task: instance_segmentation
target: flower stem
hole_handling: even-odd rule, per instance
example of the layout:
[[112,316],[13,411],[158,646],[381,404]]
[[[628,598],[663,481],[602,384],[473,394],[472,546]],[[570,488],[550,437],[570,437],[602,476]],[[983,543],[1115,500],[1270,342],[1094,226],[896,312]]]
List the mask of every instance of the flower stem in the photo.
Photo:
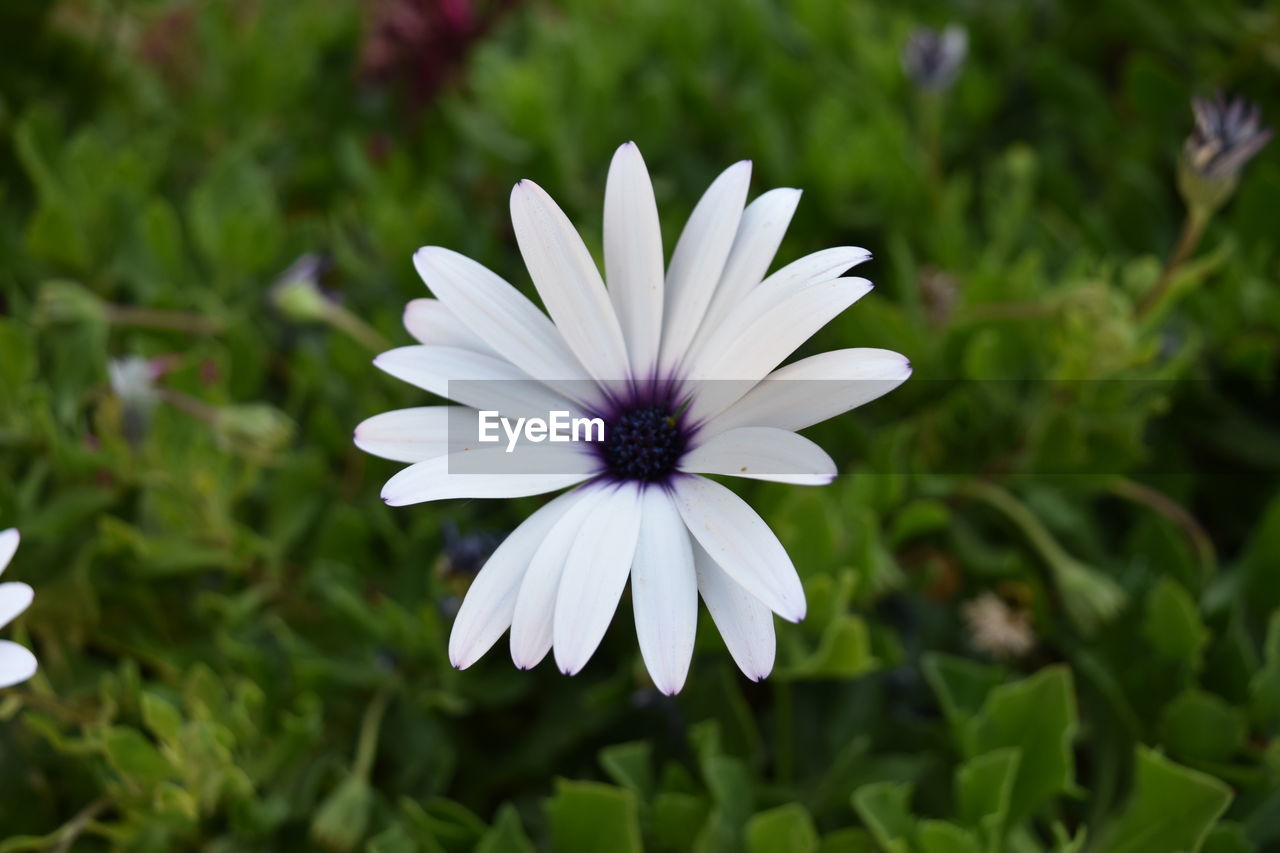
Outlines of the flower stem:
[[108,304],[104,306],[108,322],[113,325],[183,332],[200,335],[212,335],[220,333],[223,329],[223,325],[219,320],[195,313],[131,306]]
[[1108,489],[1115,495],[1147,507],[1160,514],[1180,528],[1196,552],[1207,576],[1215,571],[1217,564],[1216,550],[1208,534],[1203,527],[1187,509],[1159,490],[1127,478],[1120,477],[1111,483]]
[[378,353],[391,348],[390,343],[378,332],[371,326],[351,312],[340,306],[332,305],[325,312],[324,318],[330,325],[346,334],[353,339],[373,352]]
[[1135,319],[1140,320],[1144,319],[1164,300],[1178,270],[1191,255],[1201,239],[1209,218],[1208,211],[1200,205],[1192,205],[1188,209],[1182,230],[1173,252],[1158,278],[1141,300],[1135,310]]
[[76,815],[58,831],[58,844],[51,849],[52,853],[66,853],[100,813],[112,804],[110,799],[104,797],[90,803]]
[[219,417],[218,409],[192,396],[176,390],[165,388],[161,388],[156,391],[164,402],[205,423],[214,424]]

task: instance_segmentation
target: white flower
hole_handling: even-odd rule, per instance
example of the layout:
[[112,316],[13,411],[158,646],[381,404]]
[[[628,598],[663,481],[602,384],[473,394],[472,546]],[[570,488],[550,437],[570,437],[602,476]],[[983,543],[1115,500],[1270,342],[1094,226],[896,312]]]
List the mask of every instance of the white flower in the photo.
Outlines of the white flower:
[[1025,656],[1034,648],[1036,638],[1027,612],[1012,607],[994,593],[985,592],[962,606],[961,611],[969,631],[971,646],[998,659],[1013,659]]
[[413,464],[388,480],[381,495],[392,506],[449,498],[526,496],[577,486],[539,509],[501,544],[474,580],[455,621],[448,651],[455,667],[469,667],[509,628],[512,658],[521,669],[535,666],[550,650],[564,673],[578,673],[599,645],[630,579],[639,647],[656,686],[675,694],[685,681],[693,649],[699,593],[739,667],[753,680],[766,676],[774,664],[772,612],[794,622],[805,616],[804,592],[792,561],[764,521],[734,492],[699,474],[720,474],[813,485],[829,483],[837,469],[830,456],[796,432],[882,395],[908,378],[911,366],[903,356],[880,349],[844,349],[777,366],[811,335],[872,288],[866,279],[839,276],[870,256],[863,248],[843,247],[816,252],[765,277],[801,194],[795,189],[772,189],[744,208],[751,164],[738,162],[715,179],[690,216],[665,272],[658,215],[650,179],[637,146],[619,148],[610,168],[604,206],[604,278],[566,215],[539,186],[524,180],[512,190],[511,213],[520,250],[549,316],[489,269],[448,249],[428,246],[415,253],[416,268],[437,299],[416,299],[406,308],[405,327],[422,344],[391,350],[374,361],[385,372],[469,407],[517,412],[560,409],[600,417],[606,422],[605,441],[589,445],[524,443],[508,456],[505,447],[461,448],[448,437],[450,417],[473,410],[440,406],[389,412],[366,420],[356,430],[355,443],[369,453]]
[[[28,679],[36,672],[37,664],[34,655],[27,649],[13,642],[0,640],[0,688],[12,686]],[[5,626],[24,611],[30,604],[33,598],[33,589],[26,584],[19,582],[0,583],[0,629]],[[20,536],[16,529],[0,530],[0,574],[8,566],[19,544]]]

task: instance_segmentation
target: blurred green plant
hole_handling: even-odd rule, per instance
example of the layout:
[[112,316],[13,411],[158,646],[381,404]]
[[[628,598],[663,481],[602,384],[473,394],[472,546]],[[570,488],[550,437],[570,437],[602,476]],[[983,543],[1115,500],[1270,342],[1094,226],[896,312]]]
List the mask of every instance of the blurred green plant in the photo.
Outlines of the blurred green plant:
[[[409,109],[395,82],[356,75],[370,32],[357,4],[247,0],[17,0],[0,7],[0,525],[22,527],[23,547],[7,574],[37,587],[34,607],[10,629],[39,652],[40,674],[0,696],[0,849],[488,851],[818,851],[822,853],[1242,853],[1280,846],[1280,397],[1280,259],[1273,234],[1280,180],[1276,145],[1261,151],[1178,259],[1178,154],[1191,127],[1190,96],[1220,88],[1253,97],[1274,124],[1277,9],[1241,2],[956,5],[835,0],[701,4],[651,0],[526,4],[502,19],[424,110]],[[409,259],[423,243],[457,248],[525,286],[504,202],[510,183],[527,176],[552,189],[595,247],[607,158],[628,137],[643,147],[671,240],[699,190],[725,161],[753,158],[757,190],[781,184],[806,190],[781,259],[839,243],[872,248],[878,291],[823,331],[813,347],[886,346],[913,358],[915,377],[891,397],[813,431],[848,474],[821,491],[759,484],[752,495],[805,577],[810,617],[779,629],[778,668],[766,684],[743,683],[712,631],[703,632],[686,692],[667,700],[648,684],[625,614],[582,677],[512,670],[499,653],[463,674],[448,667],[444,639],[469,575],[440,569],[451,531],[510,529],[534,504],[461,502],[391,512],[376,496],[391,467],[353,449],[350,429],[364,417],[417,399],[368,365],[375,338],[400,341],[403,303],[424,293]],[[954,18],[968,30],[968,58],[953,85],[922,108],[899,60],[910,32]],[[961,605],[992,591],[1017,605],[1033,633],[1029,649],[996,666],[970,636]],[[119,357],[161,365],[145,430],[136,436],[107,372]],[[324,281],[279,272],[313,252],[333,259]]]

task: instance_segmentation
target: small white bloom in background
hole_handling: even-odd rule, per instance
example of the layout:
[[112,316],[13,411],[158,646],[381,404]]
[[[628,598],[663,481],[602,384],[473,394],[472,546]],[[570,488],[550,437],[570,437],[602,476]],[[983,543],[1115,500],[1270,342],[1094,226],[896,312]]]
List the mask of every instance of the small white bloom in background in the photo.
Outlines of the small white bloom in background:
[[129,356],[119,359],[113,359],[108,362],[108,377],[113,392],[126,404],[147,407],[154,405],[158,398],[154,383],[157,376],[157,370],[149,359],[136,356]]
[[1014,659],[1022,657],[1029,653],[1035,645],[1035,634],[1026,611],[1012,607],[996,594],[985,592],[962,606],[962,614],[968,628],[972,647],[997,659]]
[[[478,263],[447,249],[429,246],[415,253],[415,266],[436,299],[416,299],[406,307],[405,327],[421,344],[387,351],[374,364],[392,375],[463,404],[393,411],[367,419],[356,430],[355,443],[369,453],[412,464],[388,481],[381,495],[393,506],[450,498],[518,497],[577,487],[544,505],[501,543],[472,583],[453,626],[449,651],[454,666],[469,667],[509,630],[512,659],[521,669],[535,666],[550,650],[566,675],[581,671],[602,639],[629,580],[640,650],[656,686],[671,695],[684,685],[694,645],[700,594],[738,666],[753,680],[770,673],[776,652],[772,613],[794,622],[806,615],[804,593],[795,567],[769,526],[738,495],[702,474],[730,475],[809,485],[830,483],[837,465],[821,448],[796,432],[897,388],[911,373],[907,358],[887,350],[858,348],[823,353],[778,367],[807,338],[872,289],[869,281],[842,275],[870,256],[863,248],[839,247],[816,252],[766,275],[801,194],[796,189],[773,189],[746,205],[751,164],[740,161],[716,178],[693,211],[666,267],[654,191],[638,147],[626,143],[612,159],[604,202],[604,277],[569,219],[539,186],[524,180],[512,190],[511,213],[520,250],[550,318],[510,284]],[[604,441],[587,444],[523,443],[510,455],[503,446],[457,447],[448,433],[452,415],[476,418],[480,409],[519,414],[565,410],[605,421]]]
[[122,404],[123,433],[130,444],[136,447],[145,435],[153,408],[160,398],[155,386],[159,371],[154,363],[148,359],[136,356],[121,358],[108,361],[108,379],[113,392]]
[[907,77],[917,88],[929,92],[940,92],[950,87],[957,77],[967,56],[968,40],[967,29],[953,23],[940,32],[926,27],[921,27],[913,31],[904,45],[902,53],[902,66]]
[[[33,654],[26,648],[10,641],[0,639],[0,688],[12,686],[30,678],[37,671],[37,662]],[[33,590],[29,585],[19,582],[0,583],[0,628],[4,627],[28,608],[33,598]],[[19,544],[20,536],[17,530],[10,528],[0,532],[0,574],[8,566]]]

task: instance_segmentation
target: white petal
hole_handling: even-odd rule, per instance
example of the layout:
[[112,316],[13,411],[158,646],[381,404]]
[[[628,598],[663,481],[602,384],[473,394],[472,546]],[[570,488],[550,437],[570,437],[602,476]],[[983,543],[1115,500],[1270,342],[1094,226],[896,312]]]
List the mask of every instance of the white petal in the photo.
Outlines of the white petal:
[[410,301],[405,307],[403,322],[406,329],[421,344],[469,349],[491,355],[498,354],[463,324],[454,313],[439,300],[431,298],[418,298]]
[[441,247],[424,247],[414,254],[415,267],[427,285],[472,333],[480,337],[488,346],[529,375],[542,380],[582,381],[589,378],[550,319],[514,287],[482,265],[463,255]]
[[556,498],[542,507],[517,527],[491,555],[470,586],[453,624],[449,642],[449,658],[455,668],[466,669],[481,657],[511,625],[517,596],[527,569],[535,553],[551,529],[583,497],[583,490],[575,490]]
[[695,333],[700,326],[717,284],[720,280],[741,219],[751,173],[750,161],[741,161],[727,168],[709,187],[693,210],[673,252],[666,279],[663,331],[660,362],[662,372],[669,373],[682,363]]
[[433,406],[391,411],[376,415],[361,422],[355,429],[354,442],[363,451],[382,458],[404,462],[417,462],[443,455],[449,452],[449,427],[450,413],[465,413],[474,411],[463,407]]
[[511,196],[511,214],[517,241],[532,279],[547,309],[570,348],[591,376],[606,382],[625,379],[628,375],[628,363],[622,332],[597,267],[581,238],[566,216],[545,191],[531,181],[525,180],[516,185]]
[[719,333],[711,340],[691,376],[717,381],[703,382],[689,410],[690,421],[698,422],[718,413],[736,401],[823,326],[872,289],[871,283],[861,278],[839,278],[806,285],[785,295],[767,291],[763,283],[736,309],[720,331],[737,330],[732,336],[722,337]]
[[653,487],[645,490],[642,499],[640,532],[631,569],[631,589],[638,642],[649,673],[659,690],[668,695],[676,694],[684,685],[693,653],[697,622],[697,584],[693,563],[693,552],[686,526],[670,497],[663,489]]
[[529,669],[537,665],[551,648],[556,600],[568,555],[582,528],[584,522],[602,496],[599,490],[589,486],[572,493],[581,495],[552,526],[535,552],[526,570],[518,592],[511,623],[510,646],[513,661],[520,669]]
[[740,498],[724,486],[700,476],[687,476],[676,479],[674,486],[677,506],[692,535],[729,576],[773,611],[789,621],[798,622],[805,616],[804,592],[794,566],[782,545],[764,521]]
[[579,407],[547,386],[533,380],[520,369],[503,358],[460,348],[439,346],[406,346],[384,352],[373,360],[375,366],[393,376],[435,394],[453,399],[473,408],[499,411],[506,416],[546,416],[549,411],[562,410],[579,413]]
[[871,258],[871,253],[867,250],[859,247],[844,246],[824,249],[802,257],[786,265],[760,283],[760,287],[777,288],[784,292],[806,284],[824,281],[837,277]]
[[638,147],[629,141],[617,150],[612,161],[606,186],[603,228],[606,279],[610,296],[623,331],[633,376],[649,379],[656,367],[662,325],[664,289],[663,248],[657,207],[650,178]]
[[730,407],[702,426],[701,433],[712,434],[742,426],[769,426],[790,430],[800,430],[872,401],[899,386],[912,374],[911,365],[905,356],[888,350],[872,348],[853,348],[822,353],[787,365],[773,372]]
[[12,559],[20,542],[20,535],[19,531],[13,528],[0,531],[0,573],[2,573]]
[[0,628],[6,625],[27,609],[33,599],[33,589],[28,585],[21,582],[0,583]]
[[773,615],[767,607],[731,579],[715,562],[700,545],[694,542],[695,565],[699,591],[732,657],[746,676],[757,681],[767,676],[773,668],[776,648]]
[[807,286],[832,280],[872,257],[867,250],[856,247],[834,247],[810,254],[788,264],[771,275],[752,290],[741,293],[739,298],[723,306],[723,310],[713,322],[709,320],[703,326],[685,361],[688,376],[711,376],[699,371],[731,342],[746,332],[744,325],[754,318],[776,309],[781,302]]
[[803,485],[826,485],[834,479],[837,471],[835,463],[822,448],[810,440],[791,431],[767,427],[741,427],[714,435],[685,454],[680,463],[679,470],[692,473],[725,475]]
[[8,641],[0,641],[0,688],[8,687],[22,682],[33,676],[37,670],[37,661],[33,654],[27,649],[15,643]]
[[437,500],[459,498],[508,498],[530,496],[558,490],[586,480],[595,473],[598,463],[592,455],[569,445],[520,445],[509,455],[504,446],[483,447],[425,460],[400,471],[384,485],[380,496],[392,507]]
[[789,188],[779,188],[764,193],[749,204],[745,209],[726,264],[698,335],[702,337],[721,323],[733,307],[749,292],[762,282],[775,255],[800,199],[801,190]]
[[567,675],[574,675],[583,668],[600,643],[612,618],[628,578],[636,548],[641,519],[640,490],[630,485],[622,485],[602,493],[584,522],[567,556],[556,599],[554,618],[554,655],[558,668]]

